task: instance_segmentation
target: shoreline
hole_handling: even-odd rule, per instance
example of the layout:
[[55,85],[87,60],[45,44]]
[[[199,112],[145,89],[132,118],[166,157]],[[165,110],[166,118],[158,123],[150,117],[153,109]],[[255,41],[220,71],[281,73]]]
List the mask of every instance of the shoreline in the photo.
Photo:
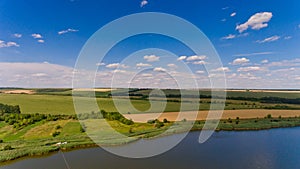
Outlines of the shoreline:
[[[35,158],[44,157],[60,152],[58,151],[66,152],[89,148],[99,147],[104,146],[120,146],[128,144],[137,141],[141,139],[155,139],[160,137],[164,137],[170,135],[183,133],[179,130],[174,133],[168,133],[160,136],[150,137],[148,138],[141,135],[136,135],[137,139],[133,140],[129,142],[116,144],[107,144],[99,145],[95,143],[91,140],[91,143],[80,144],[80,143],[62,147],[58,147],[54,149],[47,151],[48,152],[27,154],[20,156],[16,156],[15,158],[8,160],[2,160],[0,166],[0,167],[3,166],[8,165],[15,162],[29,158]],[[233,120],[230,125],[231,126],[235,126],[231,128],[226,127],[226,126],[229,122],[228,123],[225,119],[220,121],[218,126],[215,130],[215,132],[221,132],[223,131],[228,132],[251,131],[269,130],[274,129],[287,128],[300,127],[300,118],[298,117],[292,117],[288,118],[282,118],[282,124],[265,126],[251,127],[244,127],[234,123],[237,120]],[[238,119],[240,123],[240,125],[245,124],[247,123],[252,124],[254,120],[257,121],[258,126],[259,125],[264,124],[264,121],[268,121],[274,119],[274,120],[278,120],[278,118],[264,119],[257,119],[253,118],[251,119]],[[203,130],[202,128],[204,124],[204,121],[196,121],[195,123],[189,132],[195,132]],[[188,123],[191,121],[185,121]]]

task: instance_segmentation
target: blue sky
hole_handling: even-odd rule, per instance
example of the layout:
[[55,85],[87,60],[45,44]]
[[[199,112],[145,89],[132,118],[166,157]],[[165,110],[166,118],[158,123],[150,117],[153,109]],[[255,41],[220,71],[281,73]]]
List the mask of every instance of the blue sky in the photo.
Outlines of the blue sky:
[[[188,1],[160,0],[125,0],[103,1],[75,0],[29,1],[1,0],[0,5],[0,74],[0,86],[37,87],[70,87],[72,80],[72,70],[81,49],[90,36],[104,25],[118,18],[131,14],[143,12],[162,12],[178,16],[194,24],[209,38],[219,54],[223,64],[219,70],[224,70],[226,74],[228,87],[233,88],[300,88],[300,50],[299,46],[300,36],[300,17],[299,12],[300,2],[296,0],[283,1],[279,0],[242,0],[194,0]],[[124,40],[105,57],[101,70],[106,73],[111,71],[109,64],[120,64],[125,57],[137,50],[154,47],[172,51],[178,57],[183,56],[190,57],[194,54],[178,42],[168,37],[153,35],[141,35]],[[201,65],[191,63],[184,59],[198,78],[203,76]],[[170,72],[166,62],[166,65],[158,67]],[[205,64],[205,58],[198,59]],[[145,54],[141,58],[153,53]],[[143,64],[147,64],[147,60],[144,60]],[[212,76],[218,76],[217,72]]]

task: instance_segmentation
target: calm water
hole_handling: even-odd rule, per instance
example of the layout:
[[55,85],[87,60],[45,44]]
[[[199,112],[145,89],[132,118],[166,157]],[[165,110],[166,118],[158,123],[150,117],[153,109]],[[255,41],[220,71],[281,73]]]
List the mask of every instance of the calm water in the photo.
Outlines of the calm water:
[[[71,169],[117,169],[121,168],[128,169],[166,169],[170,168],[175,169],[224,169],[261,169],[300,169],[300,128],[288,128],[286,129],[277,129],[261,131],[233,132],[216,132],[209,141],[203,144],[198,144],[197,140],[200,132],[191,132],[178,146],[164,154],[155,157],[144,159],[129,159],[116,156],[109,153],[99,148],[94,148],[72,151],[63,154],[68,162]],[[0,169],[63,169],[67,168],[60,152],[47,157],[26,159],[0,167]],[[158,141],[163,138],[159,138],[151,141]],[[139,144],[138,141],[129,145]],[[169,140],[177,135],[168,137]]]

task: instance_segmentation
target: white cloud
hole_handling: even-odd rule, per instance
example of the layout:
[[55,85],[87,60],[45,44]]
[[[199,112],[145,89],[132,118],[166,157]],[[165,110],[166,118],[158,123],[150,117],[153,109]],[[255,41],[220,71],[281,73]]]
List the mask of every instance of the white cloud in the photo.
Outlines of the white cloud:
[[199,65],[203,65],[208,63],[204,61],[196,61],[191,64]]
[[33,73],[35,74],[31,74],[31,76],[36,77],[45,77],[49,75],[45,73]]
[[227,67],[222,67],[212,70],[212,72],[228,72],[231,70]]
[[285,36],[284,39],[287,40],[291,39],[293,37],[291,36]]
[[233,14],[232,12],[230,16],[232,17],[236,16],[236,12],[233,12]]
[[31,35],[32,37],[36,39],[40,39],[43,38],[41,34],[40,34],[35,33]]
[[247,22],[244,23],[236,26],[236,31],[237,29],[240,33],[245,31],[250,27],[254,30],[258,30],[264,28],[268,26],[268,22],[271,20],[272,16],[273,16],[271,12],[259,12],[261,13],[257,13],[250,17]]
[[153,71],[158,72],[166,72],[166,69],[165,69],[161,67],[157,67],[153,69]]
[[197,56],[199,55],[195,55],[187,57],[187,59],[185,60],[190,61],[203,60],[207,58],[205,55]]
[[68,29],[60,31],[57,33],[60,35],[71,32],[78,32],[79,30],[68,28]]
[[39,39],[38,41],[39,43],[43,43],[46,42],[42,39]]
[[143,7],[148,4],[148,1],[146,0],[142,0],[140,4],[140,7]]
[[263,64],[270,62],[266,59],[264,60],[262,60],[261,63],[265,63]]
[[128,66],[124,64],[117,63],[114,63],[106,65],[107,68],[114,68],[112,69],[119,68],[128,68]]
[[273,54],[273,52],[256,52],[254,53],[250,53],[240,54],[236,54],[232,56],[251,56],[262,55],[266,55]]
[[186,56],[180,56],[177,60],[179,61],[184,60],[188,57]]
[[230,8],[227,6],[225,7],[223,7],[222,10],[226,10]]
[[20,45],[15,42],[7,42],[0,40],[0,48],[14,47],[19,47]]
[[220,21],[225,22],[226,22],[226,19],[224,18]]
[[198,74],[204,74],[206,72],[204,71],[199,70],[195,72]]
[[280,36],[274,35],[276,36],[272,36],[264,39],[265,40],[259,40],[255,42],[259,43],[264,43],[276,41],[280,39]]
[[221,38],[222,39],[229,40],[227,39],[232,39],[236,38],[236,35],[230,34],[226,36]]
[[153,66],[151,64],[143,63],[138,63],[137,62],[136,67],[148,67]]
[[21,38],[22,36],[22,34],[21,34],[16,33],[12,35],[17,38]]
[[1,86],[14,87],[26,87],[33,88],[38,87],[36,88],[45,87],[71,87],[72,85],[73,68],[60,65],[45,63],[18,63],[0,62],[1,82]]
[[144,59],[149,62],[152,62],[159,61],[159,59],[160,57],[153,55],[146,55],[145,57],[144,55]]
[[234,60],[233,60],[232,64],[235,65],[245,64],[249,62],[250,60],[246,58],[238,58]]
[[124,70],[115,69],[117,70],[114,70],[111,72],[116,73],[123,73],[123,74],[128,72]]
[[262,71],[263,69],[263,68],[256,66],[252,66],[248,67],[244,67],[238,68],[237,72],[238,71],[239,72],[243,72],[258,71]]
[[177,68],[177,65],[173,64],[168,64],[167,66],[171,68]]
[[100,63],[96,63],[96,66],[102,66],[106,65],[106,64],[102,62]]

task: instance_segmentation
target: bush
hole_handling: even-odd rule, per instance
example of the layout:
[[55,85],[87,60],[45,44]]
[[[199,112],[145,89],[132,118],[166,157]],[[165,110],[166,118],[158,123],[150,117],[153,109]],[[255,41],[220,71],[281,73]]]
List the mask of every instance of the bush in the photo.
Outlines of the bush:
[[6,145],[3,150],[12,150],[13,149],[10,145]]
[[164,120],[163,118],[163,123],[169,123],[169,121],[165,118]]
[[272,118],[272,116],[273,115],[269,114],[268,113],[267,118],[271,119],[269,118]]
[[80,132],[82,132],[82,133],[86,131],[84,127],[80,126]]
[[164,123],[162,122],[157,122],[155,125],[156,128],[160,128],[164,126]]
[[60,129],[63,128],[59,125],[57,125],[55,129]]
[[0,143],[3,143],[3,141],[4,140],[0,139]]
[[155,122],[155,120],[148,120],[147,123],[152,124],[156,123]]
[[55,137],[59,135],[61,133],[57,131],[56,130],[53,134],[52,132],[52,136]]

